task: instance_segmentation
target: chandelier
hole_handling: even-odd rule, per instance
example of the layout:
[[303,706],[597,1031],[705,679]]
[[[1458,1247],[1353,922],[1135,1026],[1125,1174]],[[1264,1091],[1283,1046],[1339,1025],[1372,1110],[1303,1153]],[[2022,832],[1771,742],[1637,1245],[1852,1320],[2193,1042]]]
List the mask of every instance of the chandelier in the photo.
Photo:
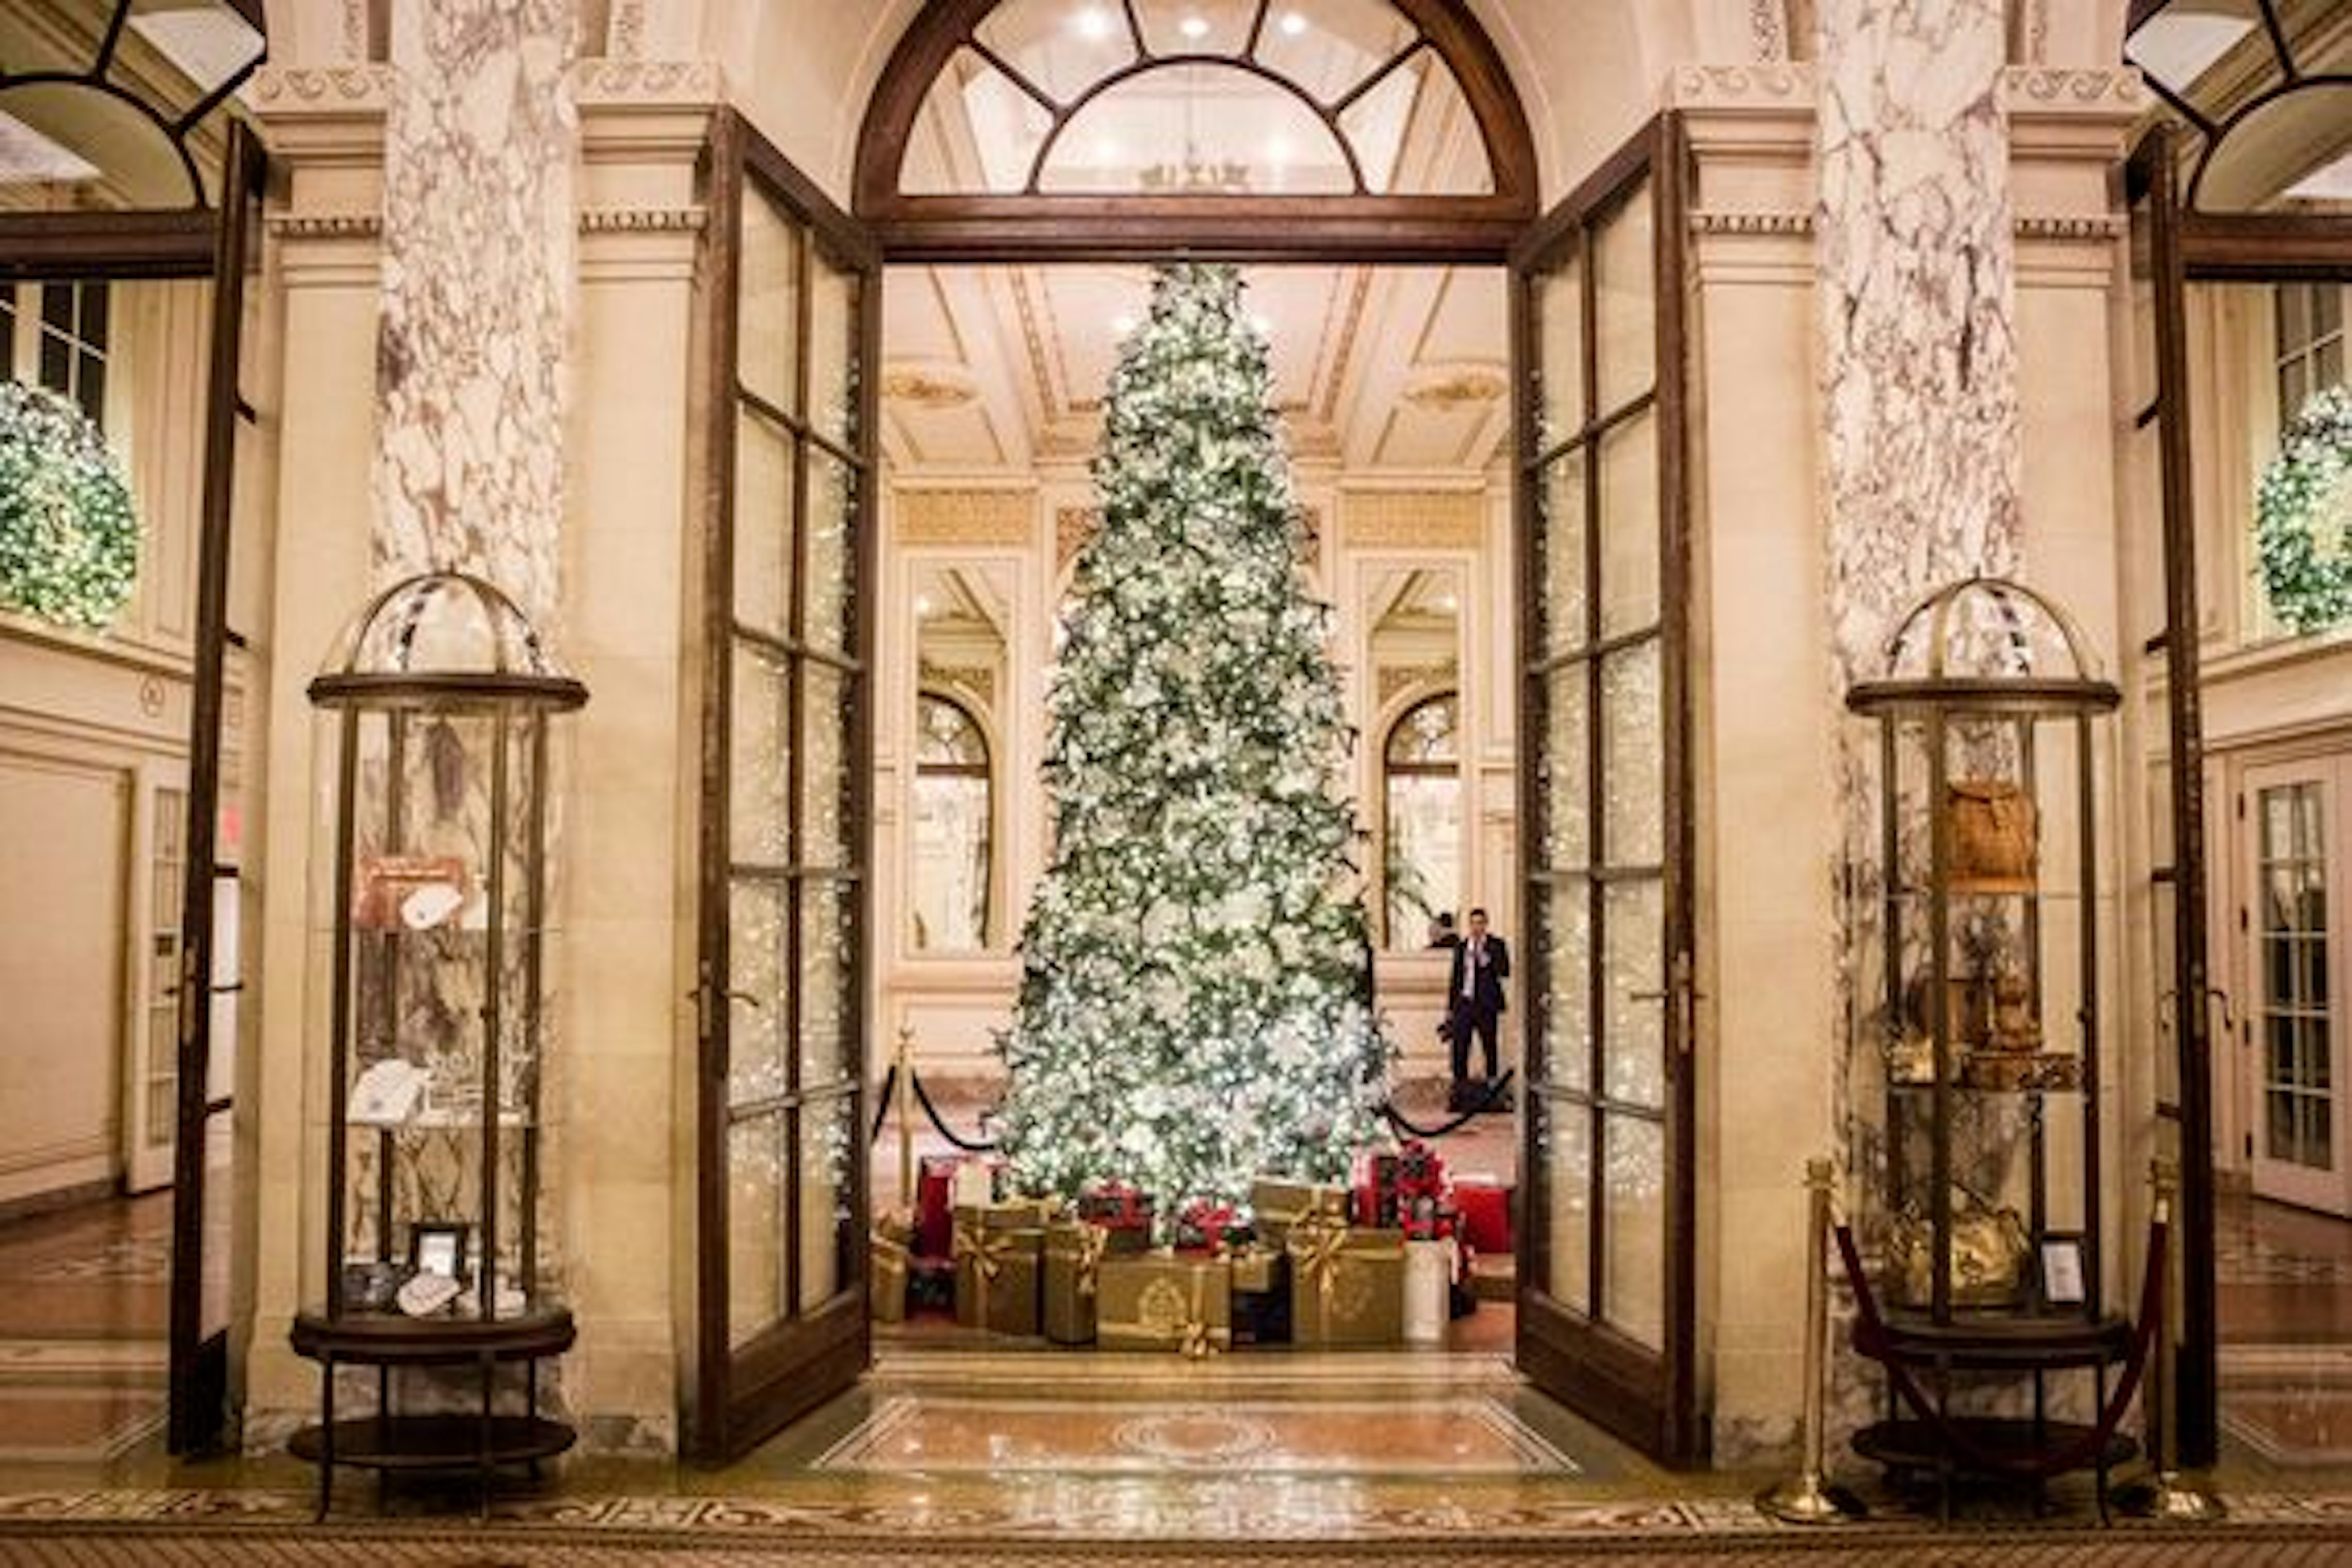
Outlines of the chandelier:
[[1139,171],[1139,187],[1152,194],[1241,194],[1249,191],[1251,180],[1248,164],[1234,160],[1203,161],[1194,144],[1188,141],[1182,161],[1165,160],[1146,166]]

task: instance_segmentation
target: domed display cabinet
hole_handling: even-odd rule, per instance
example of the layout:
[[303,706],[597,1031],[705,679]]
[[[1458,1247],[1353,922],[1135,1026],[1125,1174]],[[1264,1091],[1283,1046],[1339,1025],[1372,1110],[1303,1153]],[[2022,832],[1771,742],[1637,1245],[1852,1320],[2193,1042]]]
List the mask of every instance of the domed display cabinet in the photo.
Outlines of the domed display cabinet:
[[[447,571],[414,577],[382,593],[354,621],[308,691],[319,716],[319,877],[314,877],[312,995],[323,1004],[322,1059],[306,1099],[325,1160],[292,1347],[320,1365],[320,1419],[294,1436],[292,1451],[320,1465],[319,1510],[330,1506],[335,1468],[477,1471],[486,1508],[496,1472],[555,1456],[572,1443],[572,1429],[541,1413],[541,1363],[570,1348],[574,1323],[558,1297],[541,1221],[541,1175],[550,1153],[545,1074],[549,1047],[551,810],[560,720],[586,702],[585,689],[554,664],[520,608],[493,584]],[[339,1414],[338,1395],[362,1402],[372,1381],[373,1410]]]
[[2037,1481],[2073,1468],[2104,1471],[2130,1452],[2105,1417],[2112,1373],[2130,1357],[2133,1325],[2106,1308],[2099,1084],[2112,1044],[2101,991],[2116,921],[2098,824],[2119,690],[2095,675],[2080,632],[2058,605],[2015,581],[1977,576],[1941,588],[1904,616],[1887,643],[1884,672],[1848,691],[1850,710],[1875,721],[1879,884],[1858,919],[1869,972],[1860,977],[1861,1037],[1874,1047],[1857,1066],[1855,1101],[1865,1121],[1856,1173],[1872,1265],[1859,1260],[1856,1350],[1880,1363],[1887,1384],[1885,1417],[1855,1435],[1856,1451],[1886,1466],[1895,1481],[1933,1478],[1948,1503],[1950,1480],[1967,1473]]

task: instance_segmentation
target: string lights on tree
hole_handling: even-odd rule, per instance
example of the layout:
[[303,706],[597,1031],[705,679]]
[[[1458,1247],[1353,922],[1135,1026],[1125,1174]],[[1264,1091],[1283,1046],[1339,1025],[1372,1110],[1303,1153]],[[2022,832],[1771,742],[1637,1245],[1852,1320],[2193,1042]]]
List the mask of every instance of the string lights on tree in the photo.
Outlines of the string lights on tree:
[[1050,694],[1046,780],[1053,802],[1055,848],[1023,933],[1024,974],[1013,1027],[1001,1042],[1011,1081],[997,1119],[1024,1190],[1071,1194],[1095,1180],[1128,1180],[1154,1194],[1165,1216],[1194,1198],[1238,1204],[1262,1173],[1332,1180],[1378,1129],[1391,1053],[1370,1006],[1368,924],[1354,850],[1355,816],[1339,777],[1350,737],[1326,641],[1330,607],[1307,599],[1297,570],[1305,530],[1271,409],[1267,344],[1246,313],[1235,268],[1186,264],[1160,269],[1149,318],[1128,336],[1111,382],[1097,476],[1104,521],[1078,555],[1066,640]]

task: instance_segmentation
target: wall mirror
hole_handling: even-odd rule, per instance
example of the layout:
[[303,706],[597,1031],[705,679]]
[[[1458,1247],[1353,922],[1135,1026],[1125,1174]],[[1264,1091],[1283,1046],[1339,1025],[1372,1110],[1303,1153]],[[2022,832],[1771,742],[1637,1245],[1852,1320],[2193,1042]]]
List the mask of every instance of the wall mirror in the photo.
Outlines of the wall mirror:
[[1009,733],[1011,620],[1014,584],[1010,563],[919,559],[911,563],[908,604],[915,619],[913,677],[906,753],[908,762],[907,952],[925,956],[974,953],[1003,948],[1008,942],[1003,840],[1006,739]]
[[1461,604],[1467,585],[1460,565],[1396,563],[1374,568],[1364,576],[1369,749],[1377,773],[1366,809],[1378,844],[1380,942],[1390,952],[1423,950],[1433,942],[1440,915],[1460,918],[1466,851],[1462,768]]

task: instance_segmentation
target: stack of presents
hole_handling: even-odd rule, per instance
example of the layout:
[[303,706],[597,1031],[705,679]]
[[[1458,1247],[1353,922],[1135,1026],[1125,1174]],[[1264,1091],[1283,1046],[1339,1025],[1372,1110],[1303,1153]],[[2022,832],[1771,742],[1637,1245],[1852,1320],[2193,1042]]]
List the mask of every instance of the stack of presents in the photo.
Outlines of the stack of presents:
[[935,1157],[922,1162],[915,1211],[885,1215],[872,1237],[872,1303],[877,1320],[900,1322],[911,1312],[952,1310],[958,1323],[1003,1336],[1040,1336],[1057,1344],[1175,1351],[1196,1358],[1236,1345],[1291,1344],[1313,1348],[1387,1346],[1443,1341],[1448,1321],[1474,1310],[1470,1264],[1476,1254],[1510,1251],[1510,1188],[1493,1180],[1449,1179],[1441,1158],[1423,1144],[1407,1142],[1401,1149],[1361,1154],[1349,1185],[1262,1178],[1254,1184],[1247,1210],[1195,1202],[1175,1217],[1172,1245],[1153,1244],[1159,1216],[1151,1195],[1115,1183],[1086,1190],[1074,1203],[1006,1196],[1004,1165],[991,1156]]

